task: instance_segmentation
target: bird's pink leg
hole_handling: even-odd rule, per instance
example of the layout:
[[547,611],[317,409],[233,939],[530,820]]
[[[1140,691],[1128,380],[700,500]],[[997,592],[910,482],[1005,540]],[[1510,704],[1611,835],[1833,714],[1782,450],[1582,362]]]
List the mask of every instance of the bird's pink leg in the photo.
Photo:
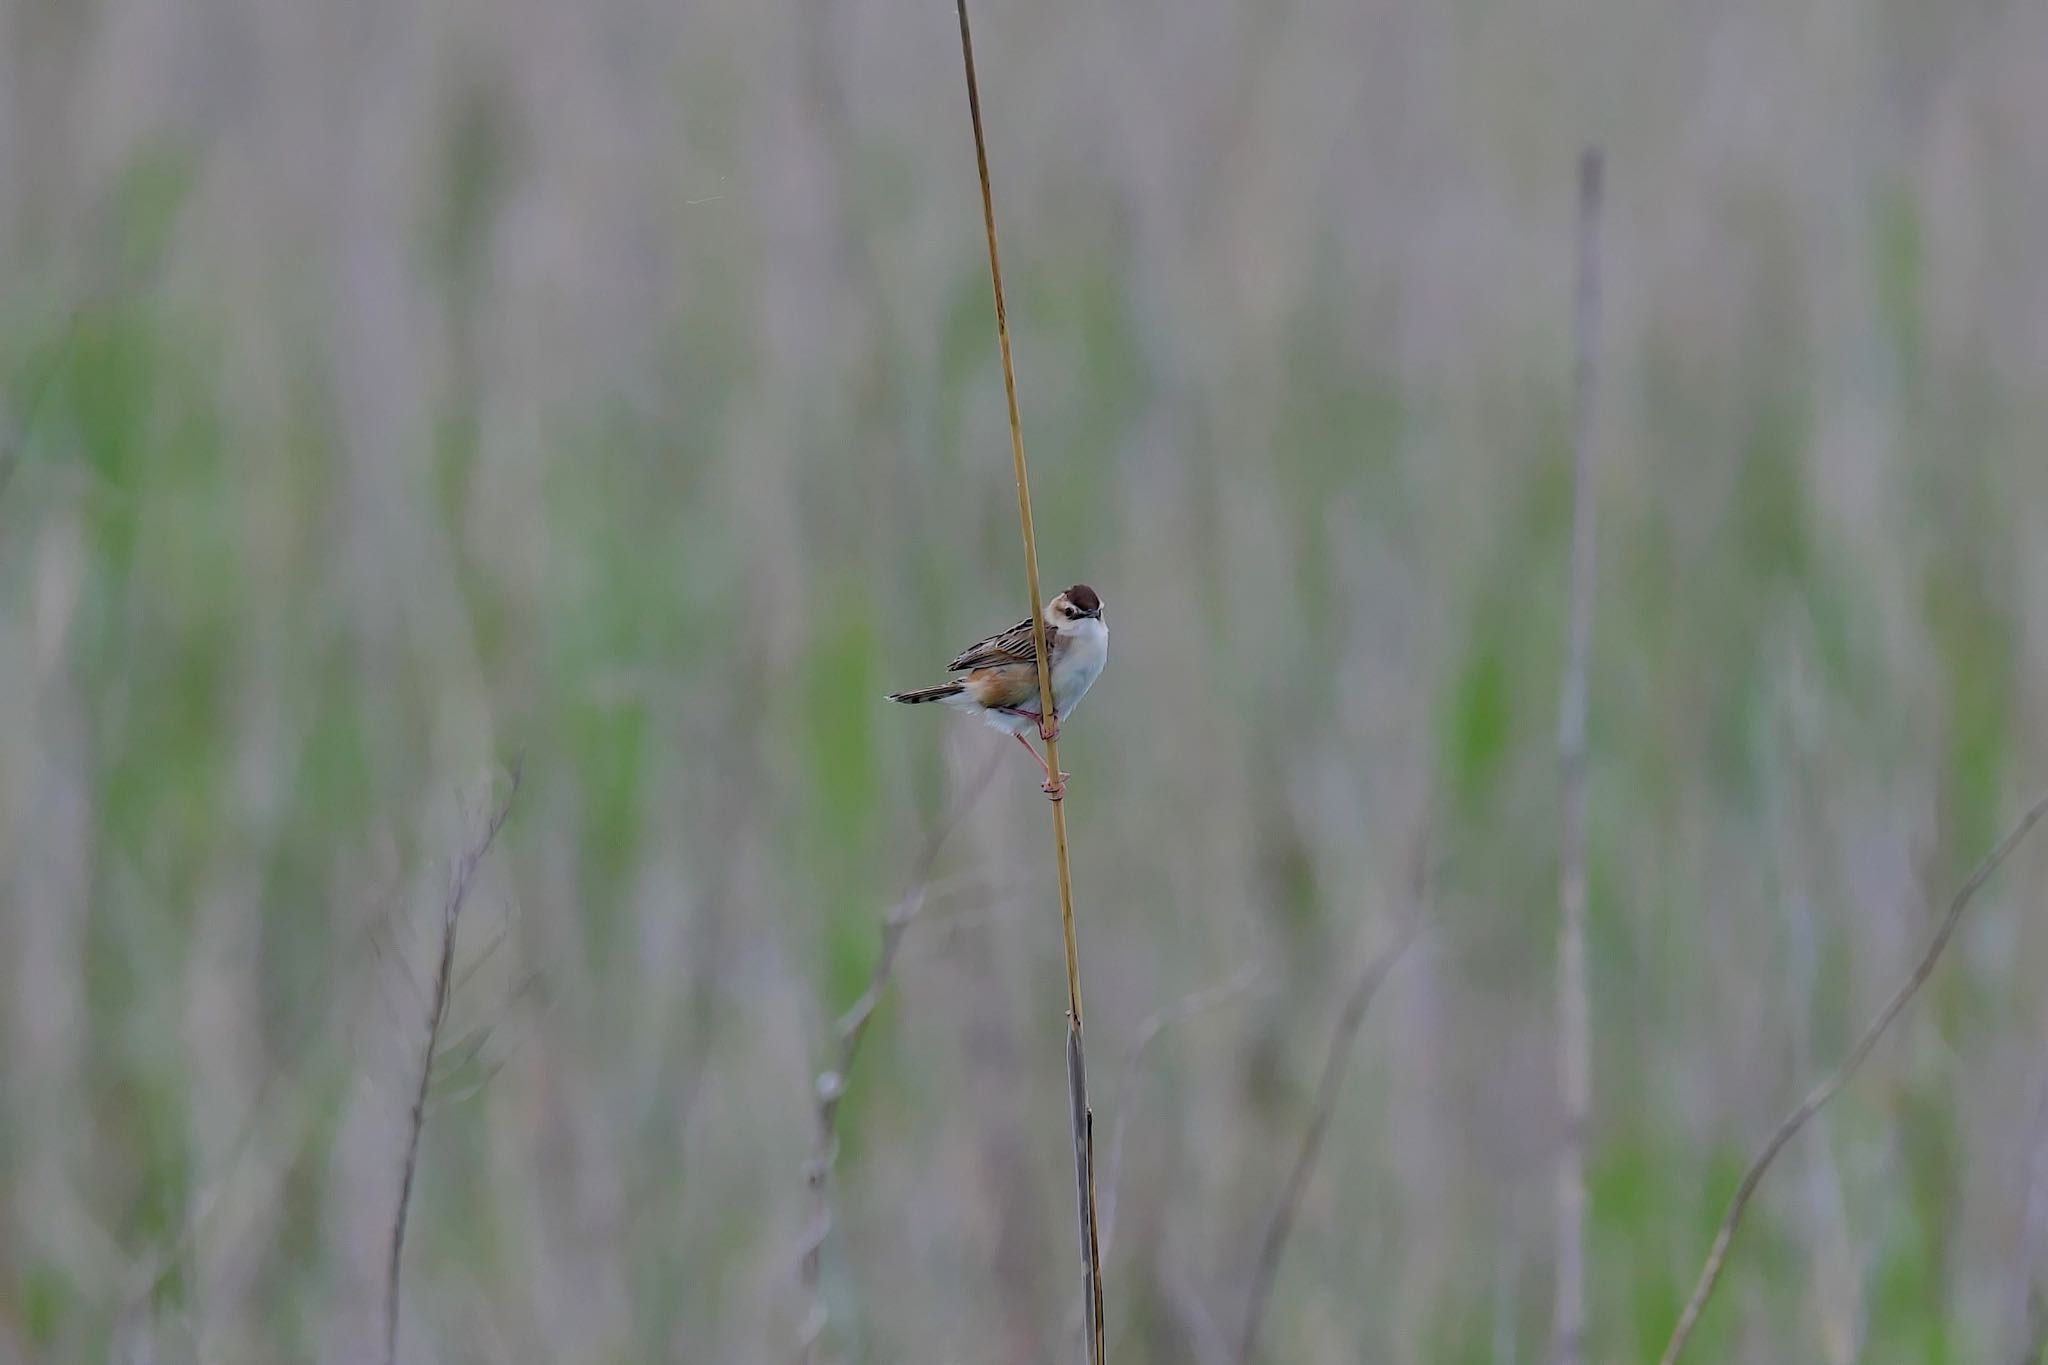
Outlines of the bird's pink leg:
[[1028,741],[1022,734],[1014,734],[1013,737],[1020,743],[1039,765],[1049,781],[1051,775],[1051,770],[1046,760]]
[[1057,799],[1063,795],[1065,779],[1072,775],[1062,771],[1056,780],[1048,763],[1021,733],[1012,736],[1027,750],[1045,773],[1046,781],[1042,789],[1047,795]]

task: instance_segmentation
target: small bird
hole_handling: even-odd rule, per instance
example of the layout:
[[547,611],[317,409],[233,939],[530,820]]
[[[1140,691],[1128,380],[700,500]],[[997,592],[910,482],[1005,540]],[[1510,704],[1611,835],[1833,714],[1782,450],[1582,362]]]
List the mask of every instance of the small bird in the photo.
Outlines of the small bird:
[[1044,632],[1051,661],[1053,714],[1049,722],[1041,717],[1035,644],[1030,619],[967,647],[949,663],[948,671],[965,675],[936,687],[888,694],[888,700],[908,704],[937,702],[979,715],[992,727],[1010,733],[1027,749],[1045,772],[1044,792],[1056,798],[1063,795],[1066,772],[1056,774],[1024,735],[1034,725],[1048,742],[1058,738],[1061,718],[1069,715],[1103,670],[1107,658],[1108,636],[1102,600],[1093,588],[1078,583],[1055,597],[1044,609]]

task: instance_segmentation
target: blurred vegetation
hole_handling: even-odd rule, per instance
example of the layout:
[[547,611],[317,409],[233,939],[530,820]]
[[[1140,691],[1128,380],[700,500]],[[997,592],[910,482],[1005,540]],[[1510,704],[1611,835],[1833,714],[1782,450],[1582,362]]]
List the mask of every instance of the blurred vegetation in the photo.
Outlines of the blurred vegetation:
[[[1013,496],[951,17],[872,1],[544,6],[0,2],[0,406],[15,444],[0,472],[0,1361],[370,1359],[435,906],[494,770],[523,752],[527,787],[465,922],[451,1068],[435,1088],[407,1257],[407,1360],[787,1360],[815,1075],[925,835],[999,736],[880,701],[1021,610]],[[1556,713],[1568,525],[1570,165],[1582,140],[1607,143],[1612,190],[1591,779],[1593,1360],[1648,1359],[1661,1346],[1751,1148],[1897,980],[1950,888],[2048,768],[2047,285],[2046,10],[1993,3],[1640,12],[1617,4],[1089,6],[1062,1],[978,19],[1045,575],[1103,590],[1116,659],[1067,734],[1097,1113],[1130,1126],[1107,1282],[1114,1358],[1205,1362],[1235,1334],[1252,1257],[1348,980],[1396,913],[1417,838],[1442,857],[1429,928],[1372,1009],[1265,1323],[1273,1361],[1503,1362],[1541,1359],[1548,1329]],[[1037,785],[1021,755],[948,844],[845,1104],[825,1265],[826,1343],[843,1360],[1045,1361],[1077,1329],[1061,1047],[1061,949]],[[1986,896],[1895,1038],[1771,1175],[1692,1353],[1700,1361],[2019,1359],[2039,1250],[2048,928],[2030,894],[2048,855],[2023,851]],[[1139,1021],[1254,963],[1254,991],[1173,1025],[1123,1074]]]

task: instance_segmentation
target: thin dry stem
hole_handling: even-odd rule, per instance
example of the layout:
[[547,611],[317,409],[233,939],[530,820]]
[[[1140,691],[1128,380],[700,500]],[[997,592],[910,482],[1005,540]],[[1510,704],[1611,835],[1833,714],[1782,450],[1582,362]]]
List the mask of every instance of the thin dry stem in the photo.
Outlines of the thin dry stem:
[[1427,862],[1418,855],[1412,886],[1414,903],[1398,927],[1393,941],[1370,959],[1350,989],[1325,1052],[1310,1119],[1262,1238],[1250,1285],[1237,1354],[1238,1365],[1248,1365],[1255,1357],[1264,1313],[1284,1251],[1334,1113],[1348,1062],[1369,1005],[1421,926],[1427,901]]
[[1230,978],[1184,996],[1172,1006],[1154,1012],[1139,1024],[1121,1067],[1121,1083],[1116,1087],[1117,1113],[1111,1132],[1107,1174],[1100,1191],[1100,1242],[1105,1254],[1113,1248],[1117,1202],[1125,1135],[1136,1105],[1135,1096],[1140,1077],[1139,1066],[1147,1049],[1163,1030],[1240,996],[1252,988],[1260,974],[1256,963],[1248,963]]
[[[149,1303],[177,1269],[221,1205],[241,1161],[270,1117],[272,1092],[295,1070],[300,1055],[317,1034],[330,1026],[335,1012],[332,1000],[324,1010],[317,1011],[288,1031],[276,1047],[275,1058],[246,1103],[234,1137],[225,1147],[218,1173],[192,1203],[192,1209],[174,1235],[166,1242],[139,1255],[123,1280],[128,1285],[116,1317],[127,1321]],[[369,923],[357,930],[342,956],[350,960],[365,950],[376,957],[378,934],[397,911],[398,896],[395,888],[381,897]]]
[[1662,1355],[1660,1365],[1673,1365],[1688,1343],[1722,1273],[1733,1236],[1763,1176],[1783,1148],[1851,1078],[1884,1033],[1932,973],[1970,901],[2048,811],[2048,794],[2037,798],[1953,895],[1942,921],[1910,975],[1878,1011],[1841,1064],[1782,1121],[1745,1172],[1715,1238],[1695,1288]]
[[799,1363],[811,1365],[828,1316],[820,1290],[823,1246],[832,1226],[829,1180],[838,1149],[837,1119],[846,1088],[870,1023],[888,988],[903,937],[923,908],[937,859],[946,839],[983,794],[1003,760],[998,751],[954,803],[951,811],[931,832],[918,859],[910,888],[883,918],[880,949],[864,991],[834,1026],[838,1049],[833,1067],[817,1076],[816,1131],[812,1155],[804,1170],[811,1195],[812,1215],[801,1246],[800,1279],[809,1305],[800,1332]]
[[1195,1365],[1229,1365],[1232,1359],[1229,1343],[1207,1305],[1191,1283],[1186,1271],[1174,1263],[1170,1256],[1162,1249],[1155,1270],[1157,1288]]
[[2014,1331],[2019,1344],[2012,1359],[2019,1365],[2037,1365],[2048,1345],[2048,1302],[2040,1291],[2038,1276],[2048,1253],[2048,1068],[2035,1085],[2037,1097],[2028,1132],[2025,1169],[2021,1186],[2022,1234],[2015,1278]]
[[[1049,660],[1046,645],[1033,520],[1011,341],[1008,327],[986,143],[966,0],[956,0],[964,67],[986,231],[992,287],[1005,388],[1040,694],[1041,731],[1049,773],[1061,773]],[[1093,1166],[1092,1116],[1088,1107],[1077,935],[1073,905],[1063,786],[1055,775],[1050,789],[1067,970],[1069,1000],[1067,1058],[1076,1167],[1080,1246],[1084,1269],[1083,1289],[1091,1365],[1103,1365],[1105,1358],[1102,1282],[1096,1226]]]
[[4,414],[0,414],[0,491],[4,491],[16,469],[26,442],[25,434],[13,428],[7,421]]
[[2016,1358],[2016,1365],[2039,1365],[2044,1353],[2048,1353],[2048,1297],[2030,1289],[2027,1310],[2028,1333],[2025,1344]]
[[1569,635],[1560,710],[1559,741],[1563,827],[1561,836],[1558,1072],[1564,1128],[1558,1166],[1553,1359],[1557,1365],[1581,1365],[1585,1347],[1584,1224],[1587,1203],[1585,1167],[1591,1098],[1591,1040],[1589,992],[1586,977],[1586,746],[1588,677],[1595,581],[1594,417],[1596,398],[1599,295],[1599,226],[1603,172],[1601,152],[1588,148],[1579,167],[1575,344],[1575,409]]
[[79,333],[82,310],[74,312],[66,327],[55,358],[33,384],[26,401],[20,405],[19,417],[14,416],[11,405],[0,403],[0,493],[5,491],[19,467],[32,434],[33,426],[42,403],[74,345]]
[[398,1354],[401,1263],[434,1060],[449,1003],[457,932],[462,910],[476,872],[507,819],[521,782],[523,761],[514,760],[505,796],[491,815],[481,835],[456,862],[442,910],[442,931],[433,992],[426,1019],[425,1038],[410,1112],[402,1164],[400,1191],[392,1222],[385,1288],[385,1365],[396,1365]]

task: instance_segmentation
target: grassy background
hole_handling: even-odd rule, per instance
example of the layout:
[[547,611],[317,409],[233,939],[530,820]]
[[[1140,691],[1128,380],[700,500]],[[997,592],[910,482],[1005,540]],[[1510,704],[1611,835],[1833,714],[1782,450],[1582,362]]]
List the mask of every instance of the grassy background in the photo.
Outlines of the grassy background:
[[[451,1056],[429,1120],[407,1261],[408,1361],[786,1361],[807,1305],[795,1282],[814,1077],[924,838],[1000,737],[880,702],[1022,608],[1014,506],[952,14],[895,0],[356,0],[0,0],[0,396],[18,439],[0,498],[0,1362],[369,1360],[439,892],[501,764],[524,752],[526,787],[465,921]],[[1642,1360],[1660,1347],[1747,1154],[1898,978],[1944,894],[2048,769],[2048,7],[1988,0],[1910,3],[1045,2],[984,4],[977,23],[1046,576],[1105,593],[1116,657],[1066,743],[1098,1116],[1128,1132],[1107,1281],[1114,1358],[1209,1363],[1235,1334],[1252,1260],[1348,981],[1392,929],[1418,839],[1442,858],[1427,930],[1372,1009],[1266,1323],[1271,1360],[1475,1363],[1540,1360],[1548,1330],[1557,701],[1568,527],[1571,167],[1582,141],[1605,143],[1611,174],[1591,784],[1593,1358]],[[1041,799],[1020,754],[951,840],[847,1099],[824,1286],[832,1354],[847,1361],[1043,1362],[1076,1328],[1057,917]],[[1895,1037],[1771,1175],[1693,1354],[1709,1361],[1954,1362],[2021,1358],[2048,1080],[2040,850],[2010,864]],[[1144,1018],[1251,965],[1257,984],[1128,1054]]]

